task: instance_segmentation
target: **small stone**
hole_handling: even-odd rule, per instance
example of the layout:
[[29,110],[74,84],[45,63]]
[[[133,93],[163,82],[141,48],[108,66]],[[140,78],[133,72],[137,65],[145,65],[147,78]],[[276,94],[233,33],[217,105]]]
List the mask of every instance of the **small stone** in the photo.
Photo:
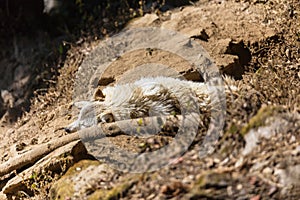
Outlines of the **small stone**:
[[294,143],[296,140],[296,138],[293,134],[290,139],[289,143]]
[[101,20],[105,23],[108,23],[109,21],[109,19],[108,18],[104,18]]
[[160,190],[160,193],[165,194],[167,194],[168,190],[169,187],[167,185],[163,185]]
[[237,190],[241,190],[243,187],[243,185],[242,184],[238,184],[237,186]]
[[190,175],[186,177],[182,180],[183,185],[184,184],[189,184],[193,182],[194,179],[195,181],[195,176],[194,175]]
[[254,177],[251,177],[249,182],[250,182],[251,185],[255,185],[257,182],[257,177],[253,176]]
[[233,195],[233,191],[232,186],[228,186],[227,188],[227,192],[228,196],[232,196]]
[[273,172],[273,170],[271,168],[267,167],[263,169],[262,173],[267,174],[272,174]]
[[226,165],[229,161],[229,157],[227,157],[219,164],[222,166]]
[[213,161],[214,163],[219,164],[221,162],[220,159],[216,158],[214,158]]
[[81,171],[83,169],[80,167],[76,167],[76,171]]
[[147,143],[152,144],[156,143],[155,142],[154,138],[149,138],[147,141]]
[[256,196],[250,198],[250,200],[260,200],[260,195],[256,195]]
[[273,195],[277,190],[277,187],[273,186],[274,187],[271,187],[268,193],[269,196]]
[[289,49],[286,49],[285,54],[288,59],[290,59],[291,55],[291,53]]
[[237,168],[241,166],[242,166],[244,160],[242,156],[240,159],[239,158],[235,164],[236,169]]
[[142,148],[146,146],[146,143],[139,143],[139,147]]
[[213,164],[214,164],[212,159],[208,158],[207,160],[206,158],[206,166],[209,168],[213,166]]
[[167,185],[163,185],[160,190],[160,193],[167,195],[177,196],[180,192],[185,191],[186,191],[186,187],[179,181],[174,181],[176,182],[173,182]]
[[193,161],[198,159],[200,157],[196,154],[195,154],[191,157],[191,161],[192,159]]

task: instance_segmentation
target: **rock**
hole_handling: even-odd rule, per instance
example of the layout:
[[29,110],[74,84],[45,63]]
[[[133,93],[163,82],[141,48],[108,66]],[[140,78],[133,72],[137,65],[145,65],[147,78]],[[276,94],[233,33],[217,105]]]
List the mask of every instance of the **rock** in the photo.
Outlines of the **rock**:
[[[55,182],[50,189],[50,199],[65,199],[67,198],[74,199],[74,198],[94,200],[95,199],[115,199],[124,193],[139,179],[140,175],[135,175],[127,177],[123,179],[118,179],[117,176],[118,173],[107,165],[94,160],[81,160],[73,166],[69,168],[65,175]],[[114,182],[119,181],[116,183]]]
[[277,133],[286,133],[292,126],[293,128],[296,124],[293,122],[298,119],[299,121],[300,116],[296,114],[290,113],[282,113],[283,109],[284,108],[272,106],[267,106],[261,108],[255,116],[251,118],[248,124],[242,128],[241,133],[245,137],[246,145],[243,151],[243,155],[249,154],[257,145],[262,138],[269,139]]
[[299,183],[300,177],[300,164],[296,165],[288,166],[286,168],[282,169],[278,169],[275,171],[275,175],[278,175],[280,179],[280,183],[285,187],[292,187],[290,186],[299,187],[300,185],[300,181]]
[[82,196],[93,186],[99,177],[99,180],[107,181],[106,172],[108,172],[106,165],[102,165],[98,162],[100,161],[83,160],[73,166],[69,168],[65,175],[60,178],[59,180],[54,183],[50,189],[50,198],[55,199],[59,198],[62,199],[71,198],[77,196]]
[[30,193],[35,190],[31,186],[35,184],[35,180],[43,176],[45,180],[47,177],[47,175],[42,173],[46,171],[50,171],[58,173],[60,171],[62,171],[62,166],[66,166],[64,167],[67,168],[77,159],[80,154],[82,156],[87,153],[83,151],[86,151],[80,147],[81,142],[75,141],[55,150],[51,153],[44,157],[32,166],[24,171],[20,173],[15,177],[9,180],[6,185],[2,188],[3,193],[9,196],[14,195],[19,191],[27,191]]
[[[189,35],[191,38],[198,39],[199,42],[209,54],[220,68],[223,73],[233,76],[237,79],[241,79],[244,70],[243,66],[251,60],[251,54],[249,50],[242,41],[253,43],[276,34],[275,29],[263,26],[263,24],[257,22],[263,21],[263,18],[258,18],[258,16],[264,16],[257,13],[259,9],[254,6],[250,8],[246,5],[246,9],[249,9],[248,15],[240,15],[237,20],[229,20],[238,17],[234,14],[241,12],[236,10],[240,9],[240,7],[237,3],[227,2],[226,4],[212,5],[208,5],[196,8],[192,6],[185,7],[181,12],[173,12],[168,19],[161,20],[161,27],[167,29],[178,31],[183,34]],[[140,18],[131,23],[129,27],[134,28],[146,26],[157,26],[156,21],[163,17],[152,14]],[[241,35],[239,30],[248,30]],[[246,24],[239,22],[244,20],[248,22]],[[259,31],[257,30],[265,30],[265,34]],[[218,12],[219,8],[223,12]]]

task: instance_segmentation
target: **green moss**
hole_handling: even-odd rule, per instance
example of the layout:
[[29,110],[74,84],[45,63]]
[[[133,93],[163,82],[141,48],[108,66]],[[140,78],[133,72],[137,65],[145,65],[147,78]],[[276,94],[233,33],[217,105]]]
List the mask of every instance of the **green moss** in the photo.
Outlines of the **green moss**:
[[139,126],[141,126],[145,123],[143,123],[143,119],[138,119],[137,122]]
[[217,186],[222,185],[222,182],[230,182],[231,178],[230,174],[224,173],[219,173],[211,171],[209,171],[202,174],[201,175],[196,181],[193,187],[193,188],[197,189],[202,188],[207,188],[211,186],[213,187]]
[[265,126],[266,120],[268,117],[273,116],[277,113],[281,111],[282,109],[281,107],[271,106],[265,106],[267,107],[262,107],[255,116],[251,118],[248,124],[242,128],[241,133],[243,136],[247,134],[251,129],[255,129],[262,126]]
[[221,147],[219,152],[222,154],[224,154],[228,155],[228,153],[231,153],[233,149],[234,148],[230,142],[227,141],[230,140],[233,138],[233,135],[238,133],[239,132],[239,128],[234,124],[232,124],[225,133],[222,137],[220,141]]
[[136,183],[139,178],[139,176],[135,176],[125,180],[124,182],[116,186],[110,190],[98,190],[91,195],[88,199],[89,200],[100,200],[98,199],[105,200],[112,200],[119,199],[119,197],[123,195],[131,188],[134,183]]
[[69,176],[79,173],[77,169],[76,171],[77,168],[81,168],[82,170],[88,168],[90,166],[96,166],[100,164],[100,162],[99,161],[87,160],[81,160],[80,162],[76,163],[71,167],[70,167],[66,173],[66,174],[62,177]]
[[64,176],[63,176],[57,181],[53,184],[50,190],[50,199],[57,200],[63,199],[62,200],[72,197],[73,197],[74,191],[74,185],[71,183],[70,178],[71,177],[81,172],[75,169],[79,168],[84,169],[92,165],[99,165],[99,161],[85,160],[83,160],[79,162],[70,167]]
[[205,187],[205,185],[207,181],[206,177],[208,176],[204,175],[201,175],[196,181],[194,185],[194,188],[202,188],[204,185]]
[[118,199],[118,197],[125,193],[131,186],[130,184],[126,183],[122,184],[121,184],[108,191],[99,190],[94,193],[94,194],[89,197],[89,200],[99,200],[97,199],[109,200]]
[[225,144],[224,146],[223,144],[220,150],[220,153],[223,155],[227,156],[228,154],[232,153],[233,149],[233,146],[229,144]]
[[228,130],[228,131],[230,134],[234,134],[238,132],[238,127],[236,125],[232,124]]
[[53,199],[58,200],[62,199],[63,200],[73,196],[74,191],[73,188],[74,188],[72,184],[71,186],[69,182],[67,179],[61,179],[55,183],[51,188],[50,193],[50,198]]
[[186,199],[223,199],[222,195],[224,198],[223,191],[219,189],[217,188],[225,187],[224,184],[231,184],[232,176],[231,178],[230,174],[224,173],[218,173],[211,171],[209,171],[204,173],[196,180],[188,194],[186,195]]

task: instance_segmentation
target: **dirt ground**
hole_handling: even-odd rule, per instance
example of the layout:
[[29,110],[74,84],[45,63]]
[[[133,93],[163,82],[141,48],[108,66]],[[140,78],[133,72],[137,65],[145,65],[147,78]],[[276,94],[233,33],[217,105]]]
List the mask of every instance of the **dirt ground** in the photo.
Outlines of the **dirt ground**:
[[[132,20],[126,24],[128,28],[146,27],[151,26],[173,30],[186,35],[199,44],[206,50],[221,72],[234,78],[238,91],[228,98],[225,123],[221,136],[217,141],[215,151],[203,158],[198,157],[208,127],[200,129],[188,151],[170,164],[157,171],[137,174],[115,170],[103,160],[97,161],[79,141],[73,141],[15,170],[0,174],[0,199],[189,199],[300,199],[300,8],[300,4],[297,0],[278,1],[231,0],[225,1],[215,0],[213,1],[199,1],[191,5],[173,9],[165,12],[156,11]],[[28,100],[29,94],[23,93],[33,85],[30,76],[30,66],[38,52],[44,49],[44,35],[34,39],[40,41],[39,45],[29,48],[30,39],[17,38],[19,61],[5,60],[5,54],[1,54],[1,66],[11,66],[15,71],[13,77],[13,88],[23,88],[11,90],[22,92],[19,96],[2,90],[2,104],[11,108],[7,110],[0,107],[0,113],[5,112],[1,120],[0,133],[0,162],[2,168],[14,157],[26,154],[40,145],[69,135],[62,129],[77,118],[79,112],[73,107],[76,73],[81,67],[88,64],[85,58],[91,59],[91,63],[97,63],[97,48],[104,41],[96,38],[80,38],[76,43],[68,44],[70,47],[65,58],[60,60],[61,66],[56,74],[56,79],[47,85],[34,89],[34,97]],[[122,81],[122,75],[135,67],[151,61],[169,66],[176,72],[191,80],[202,81],[202,77],[195,77],[191,71],[192,67],[181,58],[156,49],[152,50],[146,49],[122,55],[104,73],[97,86],[102,87]],[[118,147],[141,152],[152,152],[169,143],[173,137],[169,135],[160,135],[144,139],[127,135],[117,135],[108,139]],[[31,106],[14,122],[18,114],[19,105],[24,107],[24,103]],[[8,76],[1,78],[0,84],[5,85],[8,81]],[[55,62],[50,62],[42,66],[51,67]],[[46,74],[42,79],[48,79]]]

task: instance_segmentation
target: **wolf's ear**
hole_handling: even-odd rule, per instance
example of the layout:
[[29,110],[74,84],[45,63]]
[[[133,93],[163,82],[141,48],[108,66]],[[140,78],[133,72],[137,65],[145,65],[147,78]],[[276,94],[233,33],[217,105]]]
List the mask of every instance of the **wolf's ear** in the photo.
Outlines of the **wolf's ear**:
[[89,104],[91,104],[91,102],[89,101],[78,101],[80,102],[76,102],[75,101],[74,106],[80,109]]
[[103,93],[101,88],[99,87],[98,86],[95,92],[94,91],[93,99],[97,101],[104,101],[105,97],[104,93]]

